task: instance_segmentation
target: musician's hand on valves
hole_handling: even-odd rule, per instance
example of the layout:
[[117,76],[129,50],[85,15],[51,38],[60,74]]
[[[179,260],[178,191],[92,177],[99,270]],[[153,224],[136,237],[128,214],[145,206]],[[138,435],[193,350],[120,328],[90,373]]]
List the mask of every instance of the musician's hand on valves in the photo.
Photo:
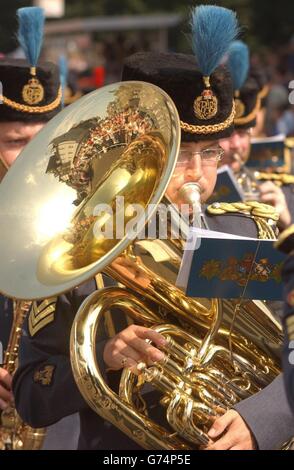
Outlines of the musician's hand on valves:
[[0,367],[0,410],[4,410],[10,405],[13,400],[13,396],[11,390],[12,382],[12,378],[10,374],[4,369]]
[[205,450],[254,450],[256,447],[255,440],[250,430],[243,419],[236,410],[229,410],[222,416],[217,418],[214,422],[208,433],[208,435],[211,441]]
[[276,185],[270,181],[262,183],[259,187],[260,193],[260,202],[271,205],[275,208],[280,216],[278,224],[280,229],[284,229],[288,227],[291,223],[291,216],[287,204],[285,196],[281,188]]
[[[103,358],[108,368],[114,370],[118,370],[128,366],[134,373],[138,373],[137,365],[143,362],[149,365],[151,365],[157,362],[163,361],[165,356],[164,352],[156,348],[164,347],[167,343],[164,337],[152,329],[136,325],[130,325],[129,327],[123,330],[108,341],[107,342],[104,349]],[[154,346],[147,341],[149,340],[156,346]]]

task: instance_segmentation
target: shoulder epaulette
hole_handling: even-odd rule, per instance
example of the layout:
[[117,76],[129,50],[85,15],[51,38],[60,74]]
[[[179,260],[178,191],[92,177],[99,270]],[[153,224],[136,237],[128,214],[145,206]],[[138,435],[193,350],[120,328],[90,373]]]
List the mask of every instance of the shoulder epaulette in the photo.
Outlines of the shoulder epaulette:
[[256,224],[258,237],[260,239],[276,239],[276,223],[279,219],[279,215],[275,209],[272,206],[254,201],[246,201],[248,202],[230,203],[215,203],[207,207],[207,212],[211,215],[217,215],[236,214],[240,216],[244,216],[253,220]]
[[276,222],[279,218],[279,215],[276,210],[272,206],[254,201],[246,201],[248,202],[225,203],[213,203],[207,207],[207,212],[211,215],[219,215],[230,214],[234,213],[239,214],[250,216],[254,216],[263,218],[270,219]]

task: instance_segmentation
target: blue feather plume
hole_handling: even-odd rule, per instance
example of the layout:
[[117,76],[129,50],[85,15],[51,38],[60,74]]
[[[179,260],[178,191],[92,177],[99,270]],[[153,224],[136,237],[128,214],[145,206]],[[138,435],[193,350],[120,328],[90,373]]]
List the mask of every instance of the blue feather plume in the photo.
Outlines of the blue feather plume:
[[43,38],[44,26],[44,9],[37,7],[25,7],[17,10],[17,13],[19,21],[18,35],[18,40],[20,44],[24,51],[25,55],[31,66],[36,66],[38,61],[41,50]]
[[244,42],[238,40],[233,42],[230,47],[228,53],[228,64],[233,83],[234,90],[240,90],[243,86],[248,76],[249,68],[249,50],[247,46]]
[[239,28],[236,13],[226,8],[208,5],[200,5],[192,10],[191,20],[192,40],[192,47],[200,70],[204,76],[210,76],[217,67],[228,50],[231,43],[235,40],[239,33]]
[[68,73],[68,65],[66,57],[63,55],[62,54],[59,58],[59,67],[60,77],[60,81],[62,92],[62,109],[64,106],[65,94],[65,90],[67,85]]

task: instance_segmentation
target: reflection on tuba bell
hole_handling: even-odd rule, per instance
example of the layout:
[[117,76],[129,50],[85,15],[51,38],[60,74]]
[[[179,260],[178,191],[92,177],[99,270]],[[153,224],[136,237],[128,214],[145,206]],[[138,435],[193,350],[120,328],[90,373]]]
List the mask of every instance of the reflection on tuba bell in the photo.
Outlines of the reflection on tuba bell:
[[[148,449],[175,449],[196,448],[208,442],[207,432],[213,417],[269,384],[279,372],[278,350],[281,342],[281,330],[264,303],[256,301],[231,302],[220,299],[189,299],[175,285],[182,258],[185,237],[174,239],[173,234],[179,215],[164,197],[165,191],[174,170],[180,143],[180,128],[178,115],[172,100],[159,88],[143,82],[124,82],[108,86],[86,96],[63,111],[50,122],[25,149],[0,186],[0,220],[3,231],[0,243],[0,254],[5,271],[0,277],[0,290],[8,296],[25,299],[41,299],[65,292],[103,271],[126,286],[99,290],[88,297],[77,314],[72,330],[71,343],[73,372],[79,389],[91,408],[118,427],[141,446]],[[115,306],[139,323],[155,329],[168,339],[165,362],[151,367],[141,364],[139,378],[126,369],[122,372],[119,394],[111,390],[104,381],[97,365],[95,348],[97,331],[105,313]],[[160,392],[160,402],[165,410],[166,423],[158,423],[150,419],[141,393],[146,383],[150,383]],[[168,215],[167,238],[149,239],[138,236],[153,219],[160,216],[159,209]],[[197,185],[186,192],[195,204],[199,198]],[[136,224],[130,224],[137,203],[145,210],[136,217]],[[115,235],[112,240],[101,235],[112,228]],[[265,223],[256,221],[266,238]],[[124,207],[117,204],[117,197],[124,197]],[[188,224],[182,223],[182,233],[188,233]],[[116,235],[120,228],[126,229],[122,236]]]

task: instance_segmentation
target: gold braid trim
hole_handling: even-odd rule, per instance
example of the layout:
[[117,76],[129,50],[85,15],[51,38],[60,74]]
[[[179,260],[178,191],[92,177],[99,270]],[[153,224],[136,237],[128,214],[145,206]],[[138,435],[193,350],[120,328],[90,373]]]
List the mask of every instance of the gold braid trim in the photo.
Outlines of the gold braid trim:
[[231,203],[215,203],[207,207],[208,213],[212,215],[222,215],[228,213],[237,213],[242,214],[248,216],[253,219],[256,224],[258,231],[258,239],[275,239],[276,235],[273,222],[277,222],[280,216],[272,206],[254,201],[247,201],[249,202]]
[[61,87],[59,87],[57,96],[54,101],[53,101],[47,105],[41,106],[31,106],[18,103],[0,94],[0,101],[7,106],[18,111],[26,113],[30,113],[35,114],[40,113],[46,113],[51,111],[55,109],[59,106],[61,102],[62,92]]
[[193,125],[180,121],[181,129],[185,132],[193,134],[210,134],[217,133],[227,128],[232,124],[233,124],[235,116],[235,102],[233,101],[231,114],[229,116],[226,120],[219,124],[207,125],[199,126],[201,125]]
[[234,120],[234,124],[237,125],[241,125],[249,123],[252,120],[256,118],[257,114],[261,107],[261,99],[259,95],[258,95],[255,107],[254,108],[248,115],[243,117],[237,118]]
[[261,90],[258,95],[259,96],[261,100],[267,96],[269,92],[270,88],[269,85],[265,85]]
[[294,175],[292,175],[285,173],[277,174],[279,173],[270,173],[260,172],[256,171],[255,173],[254,171],[254,176],[257,180],[272,181],[279,183],[282,185],[294,184]]

